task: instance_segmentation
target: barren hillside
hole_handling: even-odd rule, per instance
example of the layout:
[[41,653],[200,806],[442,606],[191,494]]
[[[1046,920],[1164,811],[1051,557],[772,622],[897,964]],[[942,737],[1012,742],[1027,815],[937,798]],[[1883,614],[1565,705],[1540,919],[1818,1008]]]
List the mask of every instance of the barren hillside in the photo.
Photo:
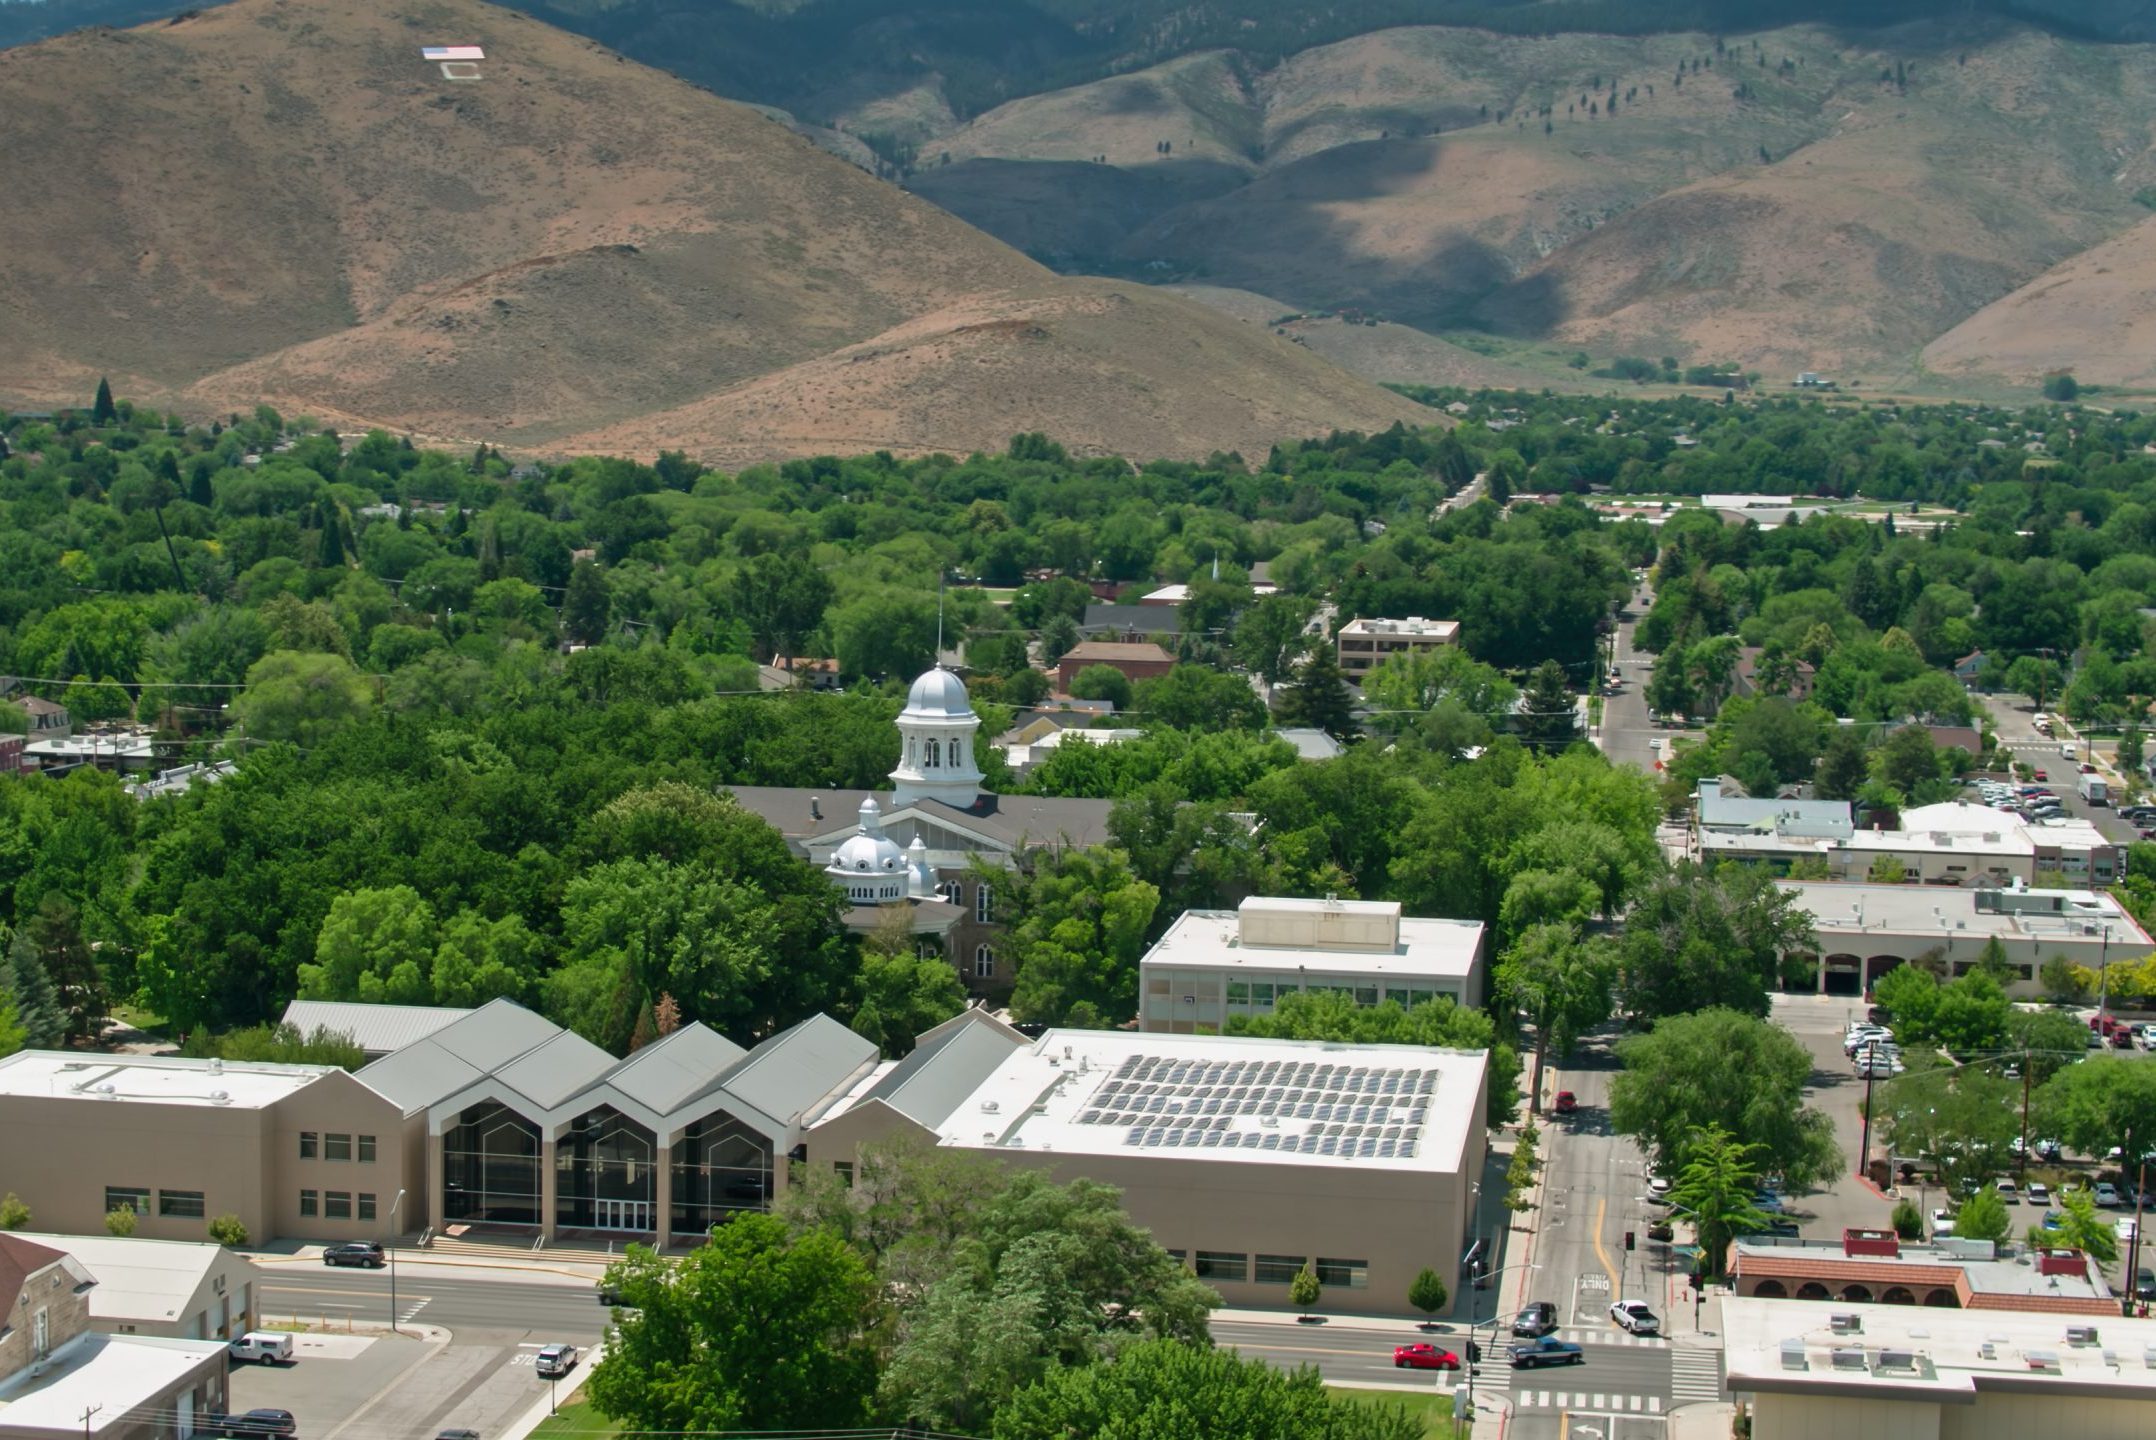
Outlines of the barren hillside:
[[2067,261],[1973,315],[1925,348],[1923,359],[1928,367],[1949,375],[1978,375],[2025,384],[2038,382],[2047,371],[2071,370],[2082,382],[2137,389],[2156,388],[2156,216],[2121,235]]
[[[79,399],[86,376],[109,372],[125,391],[206,411],[256,403],[449,436],[538,445],[671,411],[688,424],[694,400],[761,380],[783,397],[785,373],[921,320],[968,307],[1091,296],[928,203],[875,180],[767,118],[513,12],[471,0],[236,0],[231,5],[130,31],[86,32],[1,54],[0,393],[33,401]],[[1315,364],[1305,398],[1276,405],[1267,388],[1283,347],[1252,326],[1211,335],[1206,370],[1156,371],[1147,379],[1161,416],[1147,453],[1196,454],[1248,439],[1276,418],[1292,434],[1398,414],[1398,398]],[[1067,358],[1056,343],[1023,350],[997,371],[953,369],[939,377],[963,433],[913,432],[918,447],[965,448],[1021,431],[1099,428],[1085,388],[1029,380],[1152,365],[1193,313],[1177,301],[1138,298],[1106,341]],[[835,384],[816,399],[811,429],[875,428],[846,414],[858,387]],[[481,45],[486,59],[454,76],[419,53],[425,44]],[[709,453],[737,438],[646,425],[657,443]]]

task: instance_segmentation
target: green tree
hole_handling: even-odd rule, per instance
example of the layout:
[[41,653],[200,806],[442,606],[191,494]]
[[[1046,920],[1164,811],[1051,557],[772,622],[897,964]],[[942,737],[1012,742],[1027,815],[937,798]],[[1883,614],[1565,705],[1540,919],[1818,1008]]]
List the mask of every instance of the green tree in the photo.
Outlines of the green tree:
[[2056,1011],[2032,1011],[2016,1007],[2008,1018],[2008,1045],[2020,1052],[2020,1061],[2032,1084],[2040,1084],[2062,1069],[2085,1058],[2088,1028],[2073,1015]]
[[138,1211],[131,1205],[124,1204],[107,1211],[104,1222],[108,1234],[118,1238],[126,1238],[135,1234],[139,1220]]
[[780,1219],[744,1213],[676,1264],[638,1245],[608,1271],[606,1283],[626,1301],[614,1320],[607,1353],[592,1372],[587,1386],[595,1409],[629,1429],[659,1432],[850,1429],[868,1418],[878,1368],[871,1336],[878,1319],[875,1280],[864,1261],[836,1235],[821,1230],[792,1235]]
[[20,1021],[13,996],[0,989],[0,1060],[25,1048],[27,1041],[27,1032]]
[[2046,1081],[2036,1096],[2035,1109],[2044,1129],[2075,1150],[2096,1155],[2133,1143],[2145,1149],[2156,1134],[2156,1068],[2126,1056],[2104,1054],[2066,1065]]
[[1928,731],[1918,726],[1908,726],[1893,732],[1875,751],[1873,762],[1878,778],[1918,804],[1924,801],[1918,797],[1918,787],[1928,781],[1936,781],[1941,777],[1938,753]]
[[288,741],[310,748],[321,744],[337,731],[365,718],[374,706],[374,688],[340,655],[282,650],[267,654],[248,669],[245,689],[234,703],[234,713],[251,739]]
[[1914,963],[1895,966],[1873,985],[1874,1002],[1889,1013],[1904,1038],[1913,1044],[1936,1043],[1940,988],[1936,976]]
[[368,1060],[365,1051],[349,1034],[331,1031],[321,1026],[304,1035],[295,1024],[262,1025],[215,1035],[204,1029],[190,1034],[180,1053],[193,1058],[219,1058],[230,1061],[287,1064],[330,1065],[349,1070],[359,1070]]
[[32,1213],[28,1205],[11,1191],[0,1197],[0,1231],[20,1231],[30,1228]]
[[1527,1087],[1535,1113],[1540,1111],[1540,1082],[1546,1058],[1553,1047],[1560,1056],[1567,1054],[1579,1036],[1610,1018],[1615,957],[1607,941],[1580,939],[1571,925],[1542,925],[1528,929],[1503,953],[1492,979],[1501,1007],[1524,1016],[1535,1032],[1534,1068]]
[[1955,1215],[1955,1235],[1960,1238],[1998,1242],[2004,1241],[2011,1233],[2011,1220],[1998,1190],[1990,1184],[1980,1184],[1979,1188],[1962,1203]]
[[1185,663],[1176,666],[1164,676],[1138,682],[1133,688],[1133,704],[1140,722],[1146,726],[1195,731],[1239,730],[1258,731],[1265,729],[1269,715],[1245,677],[1228,674],[1205,666]]
[[19,1048],[50,1048],[60,1044],[67,1031],[67,1016],[56,989],[29,935],[18,933],[8,948],[4,964],[0,966],[0,999],[5,999],[12,1011],[16,1029],[22,1033]]
[[1120,670],[1105,664],[1092,664],[1079,669],[1071,680],[1069,692],[1073,698],[1110,702],[1118,712],[1129,710],[1133,702],[1133,687],[1128,677]]
[[28,947],[49,983],[61,1014],[63,1039],[70,1044],[93,1037],[107,1010],[107,999],[103,977],[95,953],[83,931],[81,913],[61,893],[47,891],[19,931],[16,944]]
[[976,867],[973,883],[990,887],[1008,927],[1007,938],[1016,970],[1011,1012],[1020,1020],[1060,1024],[1118,1023],[1135,1013],[1138,962],[1160,898],[1158,889],[1132,875],[1126,854],[1095,847],[1045,852],[1026,873]]
[[1541,663],[1530,677],[1513,727],[1524,745],[1546,752],[1560,750],[1579,739],[1576,698],[1567,681],[1564,668],[1553,659]]
[[1260,597],[1244,608],[1236,620],[1233,636],[1233,649],[1236,659],[1271,685],[1285,680],[1313,640],[1305,632],[1316,604],[1306,597],[1281,594]]
[[355,890],[335,898],[316,938],[315,962],[298,967],[301,998],[415,1005],[430,1004],[434,998],[428,968],[437,943],[437,926],[431,906],[410,886]]
[[1806,1186],[1834,1173],[1841,1162],[1828,1117],[1802,1103],[1812,1064],[1809,1054],[1791,1035],[1762,1019],[1724,1007],[1661,1019],[1650,1033],[1626,1037],[1616,1048],[1623,1069],[1611,1083],[1610,1116],[1614,1130],[1637,1138],[1663,1173],[1676,1173],[1690,1158],[1687,1148],[1695,1132],[1721,1130],[1757,1147],[1762,1168],[1778,1171],[1791,1186]]
[[1928,1055],[1918,1055],[1904,1074],[1872,1089],[1876,1125],[1898,1153],[1920,1158],[1931,1166],[1951,1190],[1985,1181],[2011,1166],[2011,1146],[2020,1129],[2019,1087],[1986,1066],[1949,1066]]
[[118,419],[118,413],[108,378],[100,376],[93,403],[92,423],[99,425],[111,425]]
[[2096,1207],[2092,1193],[2083,1187],[2059,1190],[2056,1197],[2059,1220],[2055,1226],[2032,1226],[2029,1235],[2030,1243],[2039,1248],[2064,1248],[2078,1251],[2105,1268],[2118,1260],[2116,1230],[2112,1220]]
[[573,565],[564,598],[561,623],[564,633],[571,641],[586,645],[599,644],[608,634],[611,615],[611,587],[603,571],[590,561],[580,561]]
[[2055,402],[2070,403],[2078,399],[2080,387],[2070,369],[2046,372],[2042,379],[2042,392],[2045,398]]
[[207,1226],[207,1235],[212,1242],[227,1248],[240,1249],[248,1245],[250,1238],[249,1230],[236,1214],[223,1214],[211,1219]]
[[1681,1153],[1686,1157],[1673,1182],[1668,1196],[1673,1206],[1689,1212],[1709,1274],[1718,1276],[1733,1237],[1766,1229],[1770,1219],[1755,1204],[1766,1146],[1739,1141],[1717,1124],[1692,1129],[1682,1143]]
[[953,964],[939,953],[920,953],[910,926],[910,907],[891,906],[861,945],[861,965],[855,980],[850,1025],[858,1033],[876,1042],[887,1058],[899,1058],[912,1051],[917,1036],[963,1011],[966,1003],[964,987]]
[[1261,1440],[1292,1435],[1298,1440],[1421,1440],[1423,1422],[1398,1405],[1367,1405],[1333,1398],[1314,1366],[1290,1372],[1231,1350],[1146,1340],[1125,1348],[1112,1364],[1056,1369],[1016,1394],[997,1410],[991,1432],[996,1440],[1066,1440],[1075,1435],[1114,1440]]
[[1432,1317],[1447,1306],[1451,1297],[1444,1281],[1434,1269],[1425,1266],[1410,1284],[1408,1295],[1409,1303],[1415,1308]]
[[1914,1201],[1905,1197],[1897,1202],[1892,1213],[1890,1224],[1899,1238],[1912,1241],[1922,1239],[1924,1231],[1924,1217]]
[[1538,1152],[1538,1130],[1530,1120],[1520,1131],[1506,1170],[1506,1192],[1503,1202],[1508,1209],[1518,1212],[1533,1208],[1529,1197],[1539,1165]]
[[2085,1003],[2089,993],[2082,969],[2063,954],[2055,954],[2042,962],[2039,971],[2039,977],[2048,998],[2055,1004],[2074,1005]]
[[1642,1019],[1676,1015],[1710,1006],[1723,1006],[1764,1017],[1783,955],[1816,948],[1810,921],[1762,867],[1724,866],[1706,872],[1690,862],[1682,862],[1647,888],[1631,909],[1619,948],[1619,992],[1625,1010]]
[[834,596],[834,587],[825,572],[797,554],[765,553],[752,557],[736,571],[728,597],[734,612],[747,627],[756,659],[766,662],[777,656],[799,657],[807,639],[823,621]]
[[1290,1283],[1289,1299],[1305,1319],[1309,1318],[1309,1311],[1320,1303],[1322,1290],[1312,1262],[1308,1260]]
[[2116,746],[2116,765],[2122,773],[2137,774],[2142,766],[2145,754],[2144,736],[2139,728],[2130,724],[2121,733]]
[[1316,644],[1294,670],[1291,682],[1276,692],[1274,706],[1276,719],[1281,725],[1311,727],[1343,740],[1352,737],[1356,730],[1352,702],[1333,647],[1323,642]]

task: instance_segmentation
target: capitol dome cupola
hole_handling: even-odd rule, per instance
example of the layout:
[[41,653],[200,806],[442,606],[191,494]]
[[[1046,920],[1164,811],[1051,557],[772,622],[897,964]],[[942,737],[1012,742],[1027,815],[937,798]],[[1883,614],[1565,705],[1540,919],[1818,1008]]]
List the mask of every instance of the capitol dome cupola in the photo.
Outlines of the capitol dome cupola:
[[940,666],[921,675],[910,688],[906,705],[896,720],[901,738],[900,762],[891,774],[894,807],[902,807],[920,800],[936,800],[960,809],[971,808],[979,798],[983,777],[974,759],[973,742],[980,723],[961,678]]

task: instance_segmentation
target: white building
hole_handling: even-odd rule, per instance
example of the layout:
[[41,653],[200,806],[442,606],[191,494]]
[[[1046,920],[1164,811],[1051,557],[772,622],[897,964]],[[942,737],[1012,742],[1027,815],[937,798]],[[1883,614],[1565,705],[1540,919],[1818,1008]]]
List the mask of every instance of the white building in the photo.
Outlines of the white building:
[[1140,1027],[1149,1032],[1218,1033],[1231,1016],[1269,1014],[1280,996],[1300,990],[1337,990],[1370,1007],[1389,999],[1405,1008],[1444,996],[1468,1008],[1482,1003],[1486,928],[1477,921],[1402,916],[1398,902],[1248,897],[1236,911],[1194,910],[1183,913],[1141,960]]
[[1781,887],[1811,919],[1819,947],[1817,955],[1785,957],[1784,975],[1797,975],[1790,988],[1842,995],[1862,994],[1895,966],[1935,949],[1942,953],[1951,977],[1972,969],[1989,941],[1998,940],[2016,976],[2006,989],[2016,999],[2041,999],[2040,966],[2054,954],[2099,971],[2112,960],[2139,960],[2156,943],[2110,894],[2092,891],[1782,881]]
[[2078,1440],[2139,1440],[2156,1422],[2156,1321],[1893,1305],[1850,1305],[1729,1297],[1722,1302],[1726,1381],[1734,1396],[1751,1406],[1753,1440],[2027,1440],[2033,1436],[2071,1436]]
[[16,1232],[22,1239],[68,1252],[88,1270],[96,1285],[89,1292],[89,1316],[92,1327],[105,1333],[201,1340],[230,1340],[258,1326],[260,1270],[244,1255],[215,1243],[170,1241],[106,1235],[68,1235]]
[[1460,621],[1413,617],[1398,619],[1358,617],[1348,622],[1336,635],[1337,660],[1347,679],[1358,683],[1369,671],[1392,656],[1459,644]]
[[1864,880],[1882,860],[1899,864],[1906,881],[1929,885],[1993,887],[2034,883],[2039,872],[2055,870],[2078,883],[2108,884],[2124,875],[2125,849],[2082,820],[2029,822],[2014,814],[1963,800],[1903,810],[1898,829],[1857,829],[1843,839],[1780,827],[1699,833],[1697,844],[1702,857],[1763,862],[1783,874],[1799,859],[1819,860],[1833,879]]

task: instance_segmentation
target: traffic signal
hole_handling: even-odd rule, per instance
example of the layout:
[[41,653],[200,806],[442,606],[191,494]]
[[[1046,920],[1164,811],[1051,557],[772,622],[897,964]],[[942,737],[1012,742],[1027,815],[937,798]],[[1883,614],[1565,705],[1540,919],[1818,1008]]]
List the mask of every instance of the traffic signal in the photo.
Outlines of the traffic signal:
[[1636,1235],[1634,1231],[1628,1230],[1624,1234],[1623,1239],[1624,1249],[1628,1252],[1636,1250]]

